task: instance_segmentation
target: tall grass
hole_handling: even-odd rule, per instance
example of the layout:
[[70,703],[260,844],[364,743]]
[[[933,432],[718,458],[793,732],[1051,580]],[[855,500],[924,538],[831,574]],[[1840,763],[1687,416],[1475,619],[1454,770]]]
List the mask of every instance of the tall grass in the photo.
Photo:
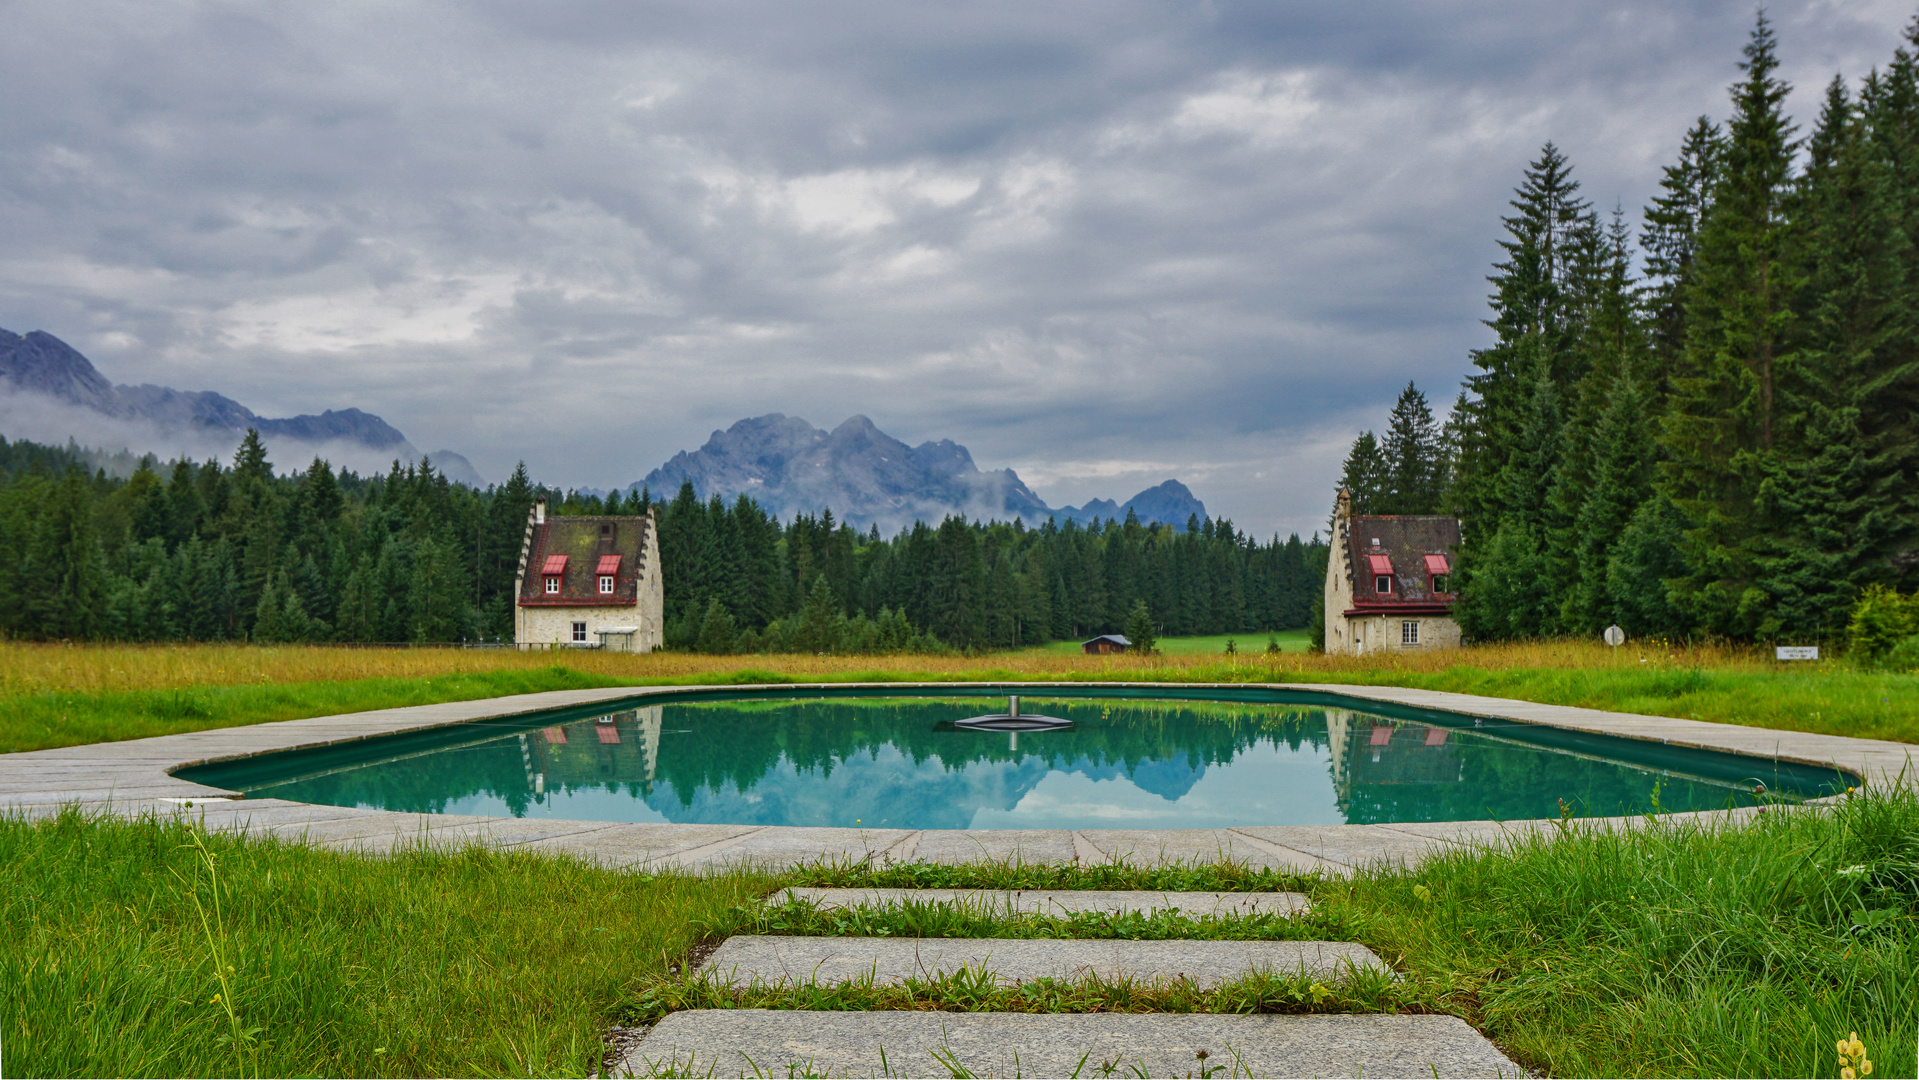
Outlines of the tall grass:
[[[179,821],[88,819],[75,812],[36,824],[0,818],[0,1039],[7,1075],[585,1075],[598,1059],[603,1026],[689,1006],[1064,1011],[1446,1011],[1468,1018],[1524,1063],[1551,1075],[1833,1076],[1836,1042],[1857,1030],[1880,1076],[1914,1075],[1919,1024],[1919,795],[1896,791],[1857,795],[1826,811],[1774,808],[1745,827],[1663,823],[1620,835],[1572,824],[1497,852],[1456,851],[1413,871],[1285,881],[1312,894],[1316,909],[1295,928],[1362,941],[1400,970],[1401,978],[1316,987],[1294,980],[1248,980],[1202,994],[1189,987],[1051,982],[1004,989],[959,977],[899,988],[726,991],[678,972],[702,946],[732,932],[849,933],[1207,937],[1227,928],[1201,920],[1002,919],[929,907],[888,915],[742,907],[782,884],[1000,883],[1019,868],[986,866],[864,873],[848,867],[696,879],[601,870],[561,857],[470,850],[369,859],[266,840],[199,835]],[[1045,872],[1052,886],[1171,887],[1161,871],[1064,867]],[[1194,884],[1251,884],[1244,867],[1191,868]],[[1250,936],[1290,936],[1289,920],[1252,920]]]
[[658,972],[697,940],[694,919],[765,890],[765,882],[748,876],[647,876],[603,870],[573,860],[472,850],[368,859],[275,842],[200,834],[179,821],[88,819],[73,813],[38,824],[0,818],[0,1037],[5,1075],[153,1076],[258,1075],[276,1076],[583,1075],[597,1062],[608,1012],[629,980]]
[[1453,854],[1409,874],[1370,875],[1315,890],[1329,918],[1343,908],[1371,920],[1366,943],[1407,968],[1408,984],[1433,1004],[1471,1019],[1528,1063],[1556,1075],[1835,1076],[1835,1043],[1855,1030],[1871,1049],[1880,1076],[1913,1076],[1919,1028],[1919,798],[1909,789],[1851,798],[1833,812],[1774,809],[1748,828],[1666,822],[1629,833],[1598,833],[1574,824],[1566,836],[1524,839],[1505,855]]
[[1366,657],[1247,653],[1230,661],[1215,654],[1098,657],[1036,649],[980,656],[724,656],[443,649],[342,649],[306,646],[79,646],[0,643],[0,753],[345,712],[548,690],[655,684],[841,681],[1276,681],[1408,686],[1574,706],[1919,743],[1919,675],[1858,671],[1833,662],[1781,665],[1753,648],[1628,645],[1617,650],[1586,642],[1541,642]]
[[[759,933],[1186,938],[1322,936],[1359,940],[1401,970],[1398,982],[1337,984],[1308,996],[1296,985],[1249,980],[1208,993],[1092,982],[993,990],[953,979],[910,986],[728,990],[678,979],[643,979],[622,1002],[633,1021],[683,1007],[1006,1009],[1019,1011],[1448,1012],[1467,1018],[1523,1063],[1550,1076],[1834,1076],[1836,1043],[1856,1030],[1881,1076],[1914,1076],[1919,1028],[1919,795],[1905,789],[1852,796],[1830,811],[1775,807],[1746,826],[1661,822],[1624,834],[1575,823],[1494,852],[1458,850],[1411,872],[1369,872],[1350,880],[1304,877],[1287,883],[1312,895],[1314,909],[1301,917],[1252,919],[986,917],[961,905],[912,905],[892,911],[740,908],[714,917],[714,934]],[[981,866],[797,872],[786,877],[858,887],[924,879],[928,884],[1001,884],[1021,878],[1021,867]],[[1043,875],[1051,887],[1155,887],[1151,870],[1051,868]]]

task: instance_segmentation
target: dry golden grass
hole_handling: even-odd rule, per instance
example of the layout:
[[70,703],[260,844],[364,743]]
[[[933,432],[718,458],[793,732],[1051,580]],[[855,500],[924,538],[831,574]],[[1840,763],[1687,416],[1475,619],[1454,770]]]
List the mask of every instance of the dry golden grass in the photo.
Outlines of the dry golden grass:
[[1494,671],[1533,667],[1576,670],[1638,667],[1643,660],[1658,666],[1728,671],[1773,669],[1775,665],[1757,650],[1713,646],[1646,649],[1564,641],[1477,646],[1456,650],[1359,657],[1292,652],[1272,656],[1248,651],[1229,664],[1224,656],[1095,657],[1036,649],[976,656],[712,656],[685,653],[623,654],[587,650],[537,651],[441,648],[355,648],[297,645],[79,645],[0,642],[0,697],[49,692],[93,694],[222,686],[438,676],[550,668],[556,664],[601,678],[647,683],[756,671],[776,672],[785,678],[835,680],[858,674],[925,675],[933,679],[989,678],[1165,680],[1272,681],[1389,681],[1394,674],[1434,673],[1464,668]]
[[1598,643],[1561,641],[1480,646],[1455,650],[1359,657],[1307,653],[1101,657],[1039,649],[975,656],[709,656],[668,652],[644,656],[598,652],[211,645],[85,646],[0,643],[0,753],[399,706],[573,688],[658,684],[842,681],[969,681],[1292,682],[1403,686],[1635,713],[1919,743],[1919,676],[1858,671],[1837,663],[1779,664],[1757,648],[1631,644],[1615,650]]

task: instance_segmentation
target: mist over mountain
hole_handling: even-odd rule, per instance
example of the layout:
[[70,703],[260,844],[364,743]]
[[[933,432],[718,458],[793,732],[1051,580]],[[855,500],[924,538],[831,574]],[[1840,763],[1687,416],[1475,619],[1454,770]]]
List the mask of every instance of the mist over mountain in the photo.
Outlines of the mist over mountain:
[[829,432],[802,419],[775,413],[742,420],[712,435],[699,450],[679,453],[630,488],[646,488],[656,497],[669,500],[686,480],[703,499],[716,493],[729,500],[743,493],[783,519],[829,508],[837,518],[863,529],[875,524],[889,534],[918,520],[936,523],[951,514],[1039,523],[1050,517],[1060,519],[1123,518],[1130,508],[1145,522],[1162,522],[1183,528],[1190,515],[1206,516],[1204,505],[1182,484],[1171,479],[1122,503],[1096,499],[1081,507],[1051,508],[1010,469],[980,471],[966,448],[947,438],[911,446],[879,430],[865,415],[854,415]]
[[[113,385],[83,354],[55,336],[38,330],[21,335],[0,328],[0,429],[11,437],[58,443],[72,439],[98,446],[116,440],[143,452],[199,458],[228,457],[248,427],[258,430],[282,468],[303,466],[307,457],[318,456],[361,472],[384,470],[395,458],[411,464],[423,457],[401,432],[377,416],[353,407],[285,418],[263,418],[236,401],[211,391],[184,391],[149,384]],[[436,468],[455,481],[481,487],[486,483],[464,456],[447,449],[428,455]]]

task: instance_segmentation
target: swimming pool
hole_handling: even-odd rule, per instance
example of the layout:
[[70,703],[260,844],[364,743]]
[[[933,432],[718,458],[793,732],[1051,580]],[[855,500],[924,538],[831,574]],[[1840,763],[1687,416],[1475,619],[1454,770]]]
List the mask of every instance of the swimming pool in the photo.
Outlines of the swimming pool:
[[953,722],[1005,709],[1007,689],[879,688],[671,692],[581,708],[467,723],[313,749],[285,751],[178,770],[177,777],[261,797],[397,811],[610,821],[930,829],[1191,828],[1536,818],[1713,809],[1822,796],[1858,781],[1831,769],[1294,690],[1028,686],[1020,690],[1021,710],[1073,721],[1067,730],[1015,732],[962,731]]

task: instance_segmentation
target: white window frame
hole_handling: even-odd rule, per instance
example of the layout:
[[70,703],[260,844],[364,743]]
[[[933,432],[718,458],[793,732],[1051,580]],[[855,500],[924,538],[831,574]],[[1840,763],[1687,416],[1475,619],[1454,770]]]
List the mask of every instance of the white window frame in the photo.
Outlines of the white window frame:
[[1381,595],[1389,595],[1393,593],[1393,579],[1391,575],[1383,575],[1375,575],[1375,592]]
[[598,575],[598,590],[601,595],[610,595],[614,593],[616,579],[614,575]]
[[586,643],[588,639],[586,622],[582,621],[574,621],[571,625],[571,640],[576,643]]
[[1407,620],[1402,622],[1402,646],[1415,646],[1420,643],[1419,634],[1419,622],[1415,620]]
[[544,578],[545,584],[545,595],[557,595],[560,591],[560,578],[556,575],[549,575]]

